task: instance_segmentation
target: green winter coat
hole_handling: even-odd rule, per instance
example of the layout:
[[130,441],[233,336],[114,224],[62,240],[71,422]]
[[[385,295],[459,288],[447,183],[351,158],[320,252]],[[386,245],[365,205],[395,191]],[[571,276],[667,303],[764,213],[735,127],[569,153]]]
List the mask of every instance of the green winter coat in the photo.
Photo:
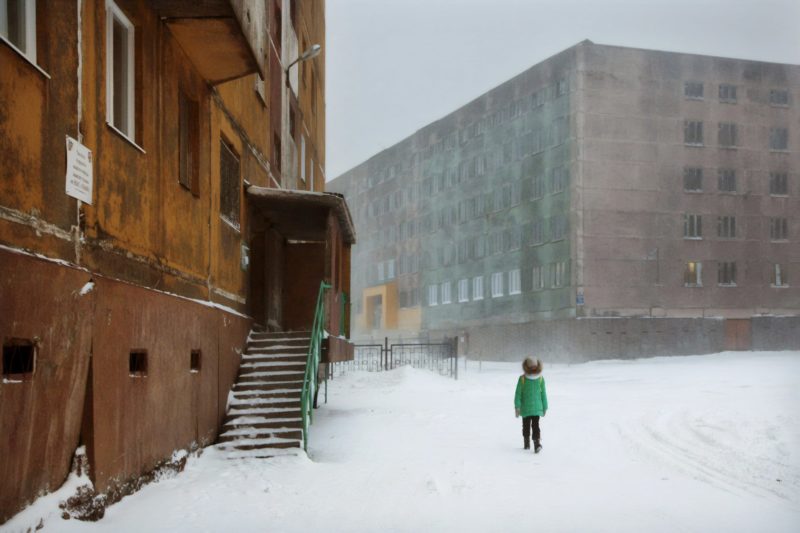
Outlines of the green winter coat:
[[532,416],[542,416],[546,413],[548,406],[544,376],[539,376],[531,379],[522,374],[518,380],[516,388],[514,401],[516,409],[520,411],[521,416],[525,417]]

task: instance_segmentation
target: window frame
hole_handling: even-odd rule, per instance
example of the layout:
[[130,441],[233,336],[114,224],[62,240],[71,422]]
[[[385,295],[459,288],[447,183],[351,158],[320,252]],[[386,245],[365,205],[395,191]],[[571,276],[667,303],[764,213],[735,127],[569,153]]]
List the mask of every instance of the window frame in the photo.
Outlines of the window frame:
[[684,231],[683,238],[686,240],[702,240],[702,214],[684,213]]
[[[688,261],[685,263],[684,276],[684,287],[702,287],[702,261]],[[690,265],[694,265],[694,270],[691,269]],[[691,275],[694,281],[689,280]]]
[[717,265],[718,267],[718,281],[717,285],[721,287],[737,287],[737,270],[735,261],[718,261]]
[[484,275],[472,277],[472,289],[473,291],[472,296],[472,300],[475,301],[483,300],[484,298],[483,281]]
[[[135,47],[135,36],[136,30],[135,26],[124,12],[116,4],[113,0],[106,0],[106,37],[105,41],[106,65],[105,81],[106,85],[106,118],[107,124],[136,145],[136,88],[135,65],[136,54]],[[114,33],[114,25],[115,19],[126,29],[127,54],[126,90],[128,132],[115,122],[114,103],[114,55],[113,51]]]
[[464,303],[469,301],[469,278],[461,278],[458,283],[458,303]]
[[21,25],[24,32],[22,47],[12,41],[9,35],[10,22],[4,12],[0,17],[0,23],[5,22],[5,27],[0,26],[0,38],[7,43],[16,51],[32,64],[36,67],[37,55],[37,43],[36,0],[21,0],[23,24]]
[[505,296],[504,292],[503,281],[503,272],[493,272],[491,278],[491,298],[497,298]]
[[509,295],[517,295],[522,293],[521,286],[521,273],[520,269],[513,269],[508,272],[508,279]]

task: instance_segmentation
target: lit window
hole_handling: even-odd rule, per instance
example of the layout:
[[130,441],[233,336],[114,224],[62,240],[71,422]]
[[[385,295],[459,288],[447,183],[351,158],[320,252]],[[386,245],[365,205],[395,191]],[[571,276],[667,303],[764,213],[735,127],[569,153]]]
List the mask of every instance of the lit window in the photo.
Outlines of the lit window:
[[36,0],[0,0],[0,34],[32,62],[36,63]]
[[702,287],[702,262],[687,262],[684,275],[684,284],[688,287]]
[[134,75],[135,61],[135,33],[134,26],[121,10],[112,1],[108,0],[106,4],[106,110],[108,123],[131,140],[135,140],[135,79]]

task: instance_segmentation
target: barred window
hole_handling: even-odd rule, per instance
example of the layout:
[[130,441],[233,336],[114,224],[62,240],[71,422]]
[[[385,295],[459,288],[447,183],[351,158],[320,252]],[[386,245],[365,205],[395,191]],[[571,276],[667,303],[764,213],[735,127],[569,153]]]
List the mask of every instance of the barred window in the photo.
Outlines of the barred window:
[[718,285],[725,286],[736,286],[736,262],[718,262]]
[[719,216],[717,220],[718,224],[718,237],[723,238],[736,238],[736,216]]
[[718,190],[722,192],[736,192],[737,188],[736,178],[736,174],[735,170],[731,169],[718,169]]
[[704,96],[704,86],[702,82],[685,82],[684,87],[684,96],[689,99],[702,100]]
[[684,239],[698,239],[702,238],[702,216],[698,214],[684,214]]
[[684,191],[693,192],[701,192],[703,189],[703,169],[695,167],[684,168]]

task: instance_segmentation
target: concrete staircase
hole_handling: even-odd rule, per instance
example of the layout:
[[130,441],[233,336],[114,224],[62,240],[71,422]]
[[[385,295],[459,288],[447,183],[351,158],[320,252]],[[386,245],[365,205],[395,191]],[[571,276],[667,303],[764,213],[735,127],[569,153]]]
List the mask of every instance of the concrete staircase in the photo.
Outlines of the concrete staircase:
[[227,452],[228,458],[259,457],[272,457],[280,455],[296,455],[302,447],[301,395],[310,338],[310,332],[259,332],[255,330],[250,333],[246,352],[243,356],[237,380],[234,386],[228,412],[216,447]]

